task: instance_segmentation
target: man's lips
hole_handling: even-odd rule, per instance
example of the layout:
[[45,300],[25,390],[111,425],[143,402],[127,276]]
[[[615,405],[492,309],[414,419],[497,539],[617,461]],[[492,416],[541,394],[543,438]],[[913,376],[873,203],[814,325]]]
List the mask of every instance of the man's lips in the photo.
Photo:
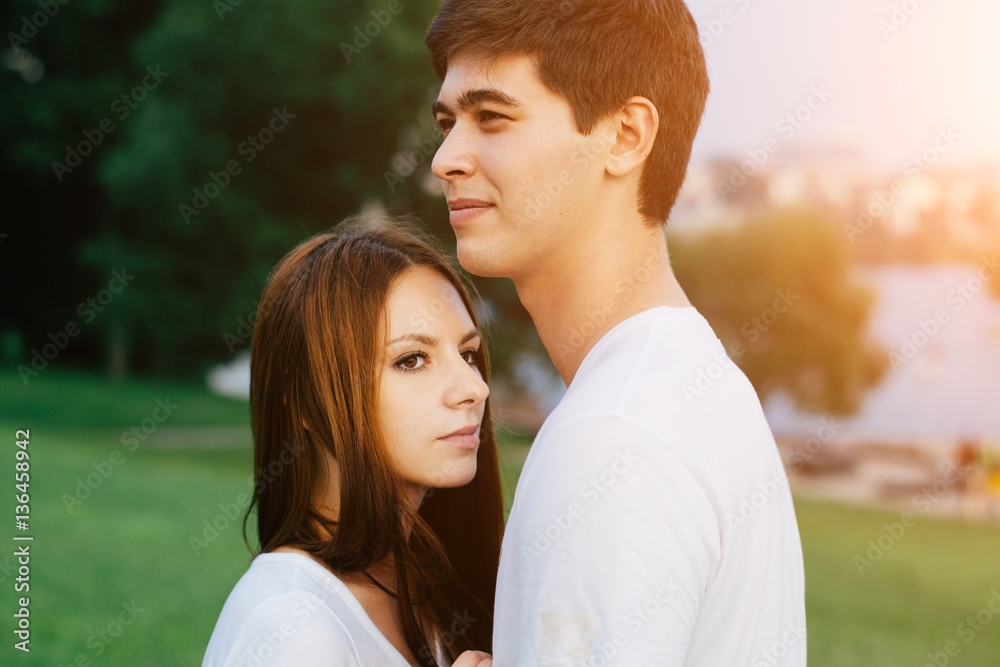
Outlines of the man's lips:
[[449,220],[454,225],[464,223],[484,213],[492,208],[493,204],[482,200],[467,198],[448,200],[448,206],[450,210]]
[[493,205],[491,203],[481,200],[470,198],[460,198],[448,200],[448,204],[449,210],[453,212],[473,208],[487,208]]

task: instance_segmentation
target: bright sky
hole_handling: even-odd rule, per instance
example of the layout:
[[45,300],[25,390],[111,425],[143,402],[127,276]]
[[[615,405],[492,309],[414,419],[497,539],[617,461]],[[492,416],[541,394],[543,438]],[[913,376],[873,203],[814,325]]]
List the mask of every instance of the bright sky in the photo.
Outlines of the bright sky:
[[[941,161],[1000,160],[1000,0],[686,0],[699,25],[708,58],[712,90],[694,151],[694,161],[701,162],[713,157],[741,155],[773,136],[789,147],[801,141],[846,143],[857,147],[880,170],[899,171],[909,156],[931,146],[940,129],[950,125],[961,137]],[[806,101],[813,86],[824,86],[833,94],[791,138],[784,138],[775,128],[780,119]],[[894,7],[899,28],[890,33],[878,24],[883,19],[891,28]]]

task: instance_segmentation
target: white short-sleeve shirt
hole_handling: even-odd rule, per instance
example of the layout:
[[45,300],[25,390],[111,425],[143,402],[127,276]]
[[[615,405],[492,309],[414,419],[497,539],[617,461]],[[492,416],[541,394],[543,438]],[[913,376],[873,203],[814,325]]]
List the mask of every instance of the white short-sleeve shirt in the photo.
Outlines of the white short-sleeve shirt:
[[498,580],[494,634],[494,666],[537,665],[715,667],[745,665],[800,667],[807,664],[803,564],[798,528],[782,462],[753,387],[728,357],[708,323],[694,308],[657,307],[620,322],[589,351],[561,401],[540,429],[521,473],[504,537]]
[[[231,592],[218,619],[201,667],[366,667],[371,666],[408,667],[409,663],[383,635],[345,584],[326,568],[303,554],[287,552],[259,554]],[[438,644],[436,654],[439,665],[450,665]]]

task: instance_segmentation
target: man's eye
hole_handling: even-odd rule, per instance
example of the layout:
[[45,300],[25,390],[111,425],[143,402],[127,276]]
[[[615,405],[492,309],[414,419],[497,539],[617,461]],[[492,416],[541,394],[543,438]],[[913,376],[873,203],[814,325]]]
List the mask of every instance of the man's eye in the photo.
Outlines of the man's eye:
[[495,120],[505,119],[506,117],[501,114],[491,111],[484,110],[480,112],[480,122],[487,122]]
[[451,118],[441,118],[437,121],[439,126],[442,130],[446,132],[453,128],[455,121]]

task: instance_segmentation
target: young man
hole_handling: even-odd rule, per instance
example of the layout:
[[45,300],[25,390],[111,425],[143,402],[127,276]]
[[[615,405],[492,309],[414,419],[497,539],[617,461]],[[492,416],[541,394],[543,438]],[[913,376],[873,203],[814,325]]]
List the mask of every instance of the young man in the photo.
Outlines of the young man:
[[433,172],[443,181],[461,265],[473,274],[511,278],[568,390],[538,434],[521,474],[504,538],[496,600],[494,659],[496,666],[533,665],[805,666],[806,660],[803,565],[795,515],[782,464],[756,394],[673,277],[662,228],[681,186],[709,87],[696,26],[681,0],[445,0],[426,37],[442,86],[433,110],[446,136],[433,161]]

